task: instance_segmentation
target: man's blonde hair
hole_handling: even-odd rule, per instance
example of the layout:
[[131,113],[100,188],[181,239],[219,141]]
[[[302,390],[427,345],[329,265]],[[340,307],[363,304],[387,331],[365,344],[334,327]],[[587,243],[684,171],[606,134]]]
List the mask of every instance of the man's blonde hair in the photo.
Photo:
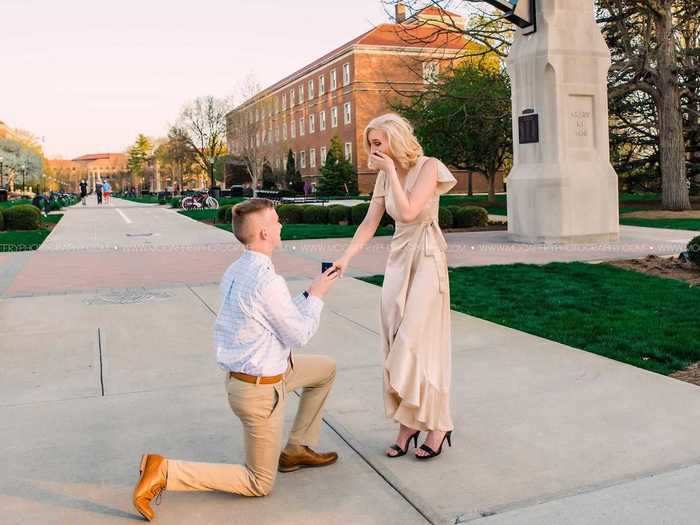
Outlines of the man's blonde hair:
[[232,209],[232,220],[233,232],[237,239],[243,244],[248,244],[253,241],[252,237],[254,232],[250,231],[250,223],[251,225],[250,215],[264,210],[274,208],[274,204],[271,200],[262,198],[253,198],[235,205]]
[[387,139],[390,151],[400,166],[405,169],[409,169],[416,165],[418,158],[423,155],[423,150],[415,136],[413,126],[403,117],[395,113],[388,113],[372,119],[366,127],[364,131],[364,146],[369,158],[370,152],[369,132],[373,130],[380,130],[385,132]]

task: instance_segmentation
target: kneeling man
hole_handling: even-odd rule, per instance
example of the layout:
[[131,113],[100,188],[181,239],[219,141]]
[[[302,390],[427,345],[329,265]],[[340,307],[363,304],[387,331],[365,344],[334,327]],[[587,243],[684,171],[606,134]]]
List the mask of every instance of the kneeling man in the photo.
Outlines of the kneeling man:
[[[247,496],[266,496],[273,487],[277,470],[287,472],[306,467],[326,466],[337,461],[336,452],[318,453],[309,447],[318,443],[323,407],[335,377],[335,362],[329,357],[317,355],[291,355],[291,349],[305,345],[317,330],[324,297],[338,276],[331,268],[315,279],[307,291],[292,298],[283,278],[276,274],[270,255],[281,243],[281,226],[272,202],[266,199],[251,199],[235,206],[233,210],[234,234],[246,247],[245,251],[226,271],[220,286],[221,306],[215,323],[214,332],[218,364],[227,372],[225,381],[229,405],[243,425],[246,455],[246,465],[199,463],[169,459],[153,454],[143,455],[141,462],[141,477],[133,492],[133,502],[137,510],[149,521],[156,516],[149,503],[164,490],[179,491],[221,491]],[[285,448],[280,452],[286,402],[290,391],[303,388],[297,414]]]

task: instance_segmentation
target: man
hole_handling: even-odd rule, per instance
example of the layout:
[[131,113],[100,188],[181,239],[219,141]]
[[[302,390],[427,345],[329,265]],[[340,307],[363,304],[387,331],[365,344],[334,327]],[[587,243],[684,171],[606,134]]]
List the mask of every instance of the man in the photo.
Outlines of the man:
[[96,181],[95,188],[97,199],[97,204],[101,206],[103,199],[103,184],[100,178]]
[[111,204],[110,201],[111,194],[112,188],[111,190],[111,185],[108,179],[105,179],[102,188],[102,190],[104,198],[104,203],[107,204]]
[[82,205],[86,205],[87,187],[87,183],[83,178],[80,183],[79,188],[80,186],[80,196],[82,204]]
[[[335,362],[324,355],[291,355],[291,349],[305,345],[317,330],[324,297],[338,276],[332,267],[315,279],[307,291],[292,298],[283,278],[275,273],[270,256],[281,243],[281,225],[271,200],[257,198],[236,205],[233,209],[233,229],[238,240],[246,246],[246,251],[226,270],[220,286],[221,304],[214,328],[214,336],[218,363],[226,372],[226,387],[230,406],[243,425],[246,454],[246,465],[195,463],[169,459],[151,453],[142,457],[140,479],[134,490],[133,502],[137,510],[149,521],[155,516],[149,502],[163,490],[182,491],[221,491],[247,496],[265,496],[272,490],[277,471],[288,472],[302,468],[326,466],[336,461],[337,453],[318,453],[310,448],[319,438],[322,410],[335,376]],[[297,414],[285,448],[280,455],[285,406],[290,392],[303,387]]]

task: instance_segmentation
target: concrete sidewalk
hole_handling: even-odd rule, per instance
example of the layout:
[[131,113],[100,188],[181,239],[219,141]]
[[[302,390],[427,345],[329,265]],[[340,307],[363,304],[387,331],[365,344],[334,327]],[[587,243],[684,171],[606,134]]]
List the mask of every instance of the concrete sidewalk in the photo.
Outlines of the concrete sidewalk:
[[[690,491],[700,489],[700,469],[690,467],[700,459],[700,397],[695,386],[458,313],[453,313],[453,402],[455,421],[454,445],[433,462],[419,463],[410,455],[396,460],[382,454],[395,435],[395,426],[383,417],[378,330],[378,288],[346,277],[327,300],[320,331],[304,351],[334,355],[339,365],[337,380],[328,405],[321,447],[338,449],[342,460],[334,467],[283,475],[271,497],[253,501],[224,495],[166,493],[158,512],[161,523],[228,523],[234,517],[240,523],[455,523],[499,519],[498,523],[606,523],[614,510],[617,523],[663,523],[668,514],[683,518],[672,523],[694,523],[699,508]],[[191,460],[237,462],[242,458],[241,431],[226,403],[221,372],[215,367],[210,333],[218,301],[216,286],[187,287],[10,299],[0,302],[1,340],[12,343],[0,355],[0,445],[7,452],[0,487],[0,507],[13,523],[109,523],[136,518],[129,499],[140,453],[148,451]],[[638,509],[633,503],[655,493],[657,497]],[[633,508],[635,520],[624,520],[616,514]],[[297,291],[308,283],[297,280],[290,284]]]

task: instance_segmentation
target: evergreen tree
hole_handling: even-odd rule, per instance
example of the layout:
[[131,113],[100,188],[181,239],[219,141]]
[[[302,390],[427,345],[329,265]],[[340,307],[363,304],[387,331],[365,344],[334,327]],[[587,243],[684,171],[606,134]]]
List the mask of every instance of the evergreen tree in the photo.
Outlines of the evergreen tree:
[[285,178],[288,188],[298,193],[302,193],[304,184],[300,172],[296,168],[295,160],[293,152],[292,153],[291,148],[288,152],[287,164],[286,169]]
[[139,180],[142,175],[152,148],[151,143],[145,135],[139,134],[134,145],[129,150],[129,154],[127,162],[127,167],[132,177],[132,186],[136,180]]
[[357,178],[357,174],[352,163],[345,159],[338,136],[334,136],[331,141],[324,165],[320,168],[320,178],[317,187],[317,193],[320,195],[337,195],[358,194]]

